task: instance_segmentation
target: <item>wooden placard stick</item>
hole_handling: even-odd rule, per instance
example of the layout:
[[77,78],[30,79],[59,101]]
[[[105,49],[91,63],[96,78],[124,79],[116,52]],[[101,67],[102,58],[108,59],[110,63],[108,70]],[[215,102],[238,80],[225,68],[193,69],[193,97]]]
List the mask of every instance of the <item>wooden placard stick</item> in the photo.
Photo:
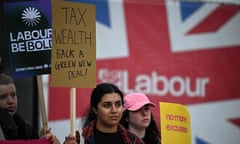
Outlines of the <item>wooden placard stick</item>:
[[42,79],[40,75],[37,76],[38,92],[39,94],[40,108],[42,120],[43,129],[45,130],[49,130],[48,129],[47,115],[46,112],[45,101],[43,92],[43,88]]
[[75,136],[75,128],[76,114],[76,88],[71,88],[70,92],[71,96],[70,101],[70,136]]

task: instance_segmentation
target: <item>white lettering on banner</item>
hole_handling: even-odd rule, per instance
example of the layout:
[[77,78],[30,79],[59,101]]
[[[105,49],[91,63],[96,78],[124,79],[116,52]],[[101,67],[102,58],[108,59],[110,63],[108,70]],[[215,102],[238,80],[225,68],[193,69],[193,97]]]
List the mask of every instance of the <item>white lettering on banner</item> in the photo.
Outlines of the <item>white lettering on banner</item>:
[[103,82],[112,82],[119,86],[125,93],[129,93],[135,91],[141,92],[147,94],[151,94],[161,96],[171,95],[177,97],[183,96],[185,94],[189,97],[205,97],[206,93],[206,86],[209,82],[210,81],[208,77],[198,77],[197,76],[195,80],[193,80],[189,77],[173,76],[169,78],[169,77],[162,75],[158,75],[156,71],[151,71],[151,75],[141,74],[137,75],[135,79],[135,84],[133,88],[129,88],[129,80],[128,71],[126,70],[114,70],[100,69],[99,72],[99,80]]
[[11,51],[12,53],[25,52],[33,52],[38,51],[51,50],[52,46],[52,29],[43,29],[45,30],[40,30],[26,31],[14,33],[12,32],[9,33],[9,36],[11,44]]
[[24,71],[37,70],[45,68],[47,68],[51,67],[51,65],[45,64],[37,66],[25,67],[16,68],[15,71],[18,72]]
[[12,53],[23,52],[31,52],[40,51],[47,50],[51,50],[52,46],[52,39],[42,39],[38,40],[34,40],[22,42],[15,43],[11,43],[11,49]]
[[9,33],[10,39],[11,42],[15,42],[29,40],[36,40],[40,39],[51,38],[52,36],[52,29],[45,29],[43,30],[39,30],[27,31],[19,32],[16,34],[15,34],[11,32]]

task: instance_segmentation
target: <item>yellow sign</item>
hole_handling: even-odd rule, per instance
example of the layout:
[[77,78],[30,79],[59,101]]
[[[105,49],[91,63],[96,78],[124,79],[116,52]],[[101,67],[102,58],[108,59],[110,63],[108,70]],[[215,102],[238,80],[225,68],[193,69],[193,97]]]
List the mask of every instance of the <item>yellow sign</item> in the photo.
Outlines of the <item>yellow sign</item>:
[[161,135],[162,143],[165,144],[191,144],[191,134],[190,117],[188,109],[186,106],[180,104],[170,103],[160,102],[160,107]]
[[65,1],[53,0],[52,3],[52,47],[51,70],[51,86],[62,87],[80,87],[91,88],[96,86],[96,12],[95,5],[78,3],[76,2],[69,2]]

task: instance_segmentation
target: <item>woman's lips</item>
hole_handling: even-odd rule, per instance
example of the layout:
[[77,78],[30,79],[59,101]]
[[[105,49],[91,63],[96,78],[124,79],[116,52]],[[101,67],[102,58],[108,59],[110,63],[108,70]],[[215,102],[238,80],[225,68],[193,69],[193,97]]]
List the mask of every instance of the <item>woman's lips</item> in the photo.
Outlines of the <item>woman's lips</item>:
[[150,120],[148,119],[143,119],[144,122],[148,122]]
[[10,112],[13,112],[17,109],[14,107],[9,107],[6,109]]
[[118,120],[118,116],[111,116],[110,118],[113,120]]

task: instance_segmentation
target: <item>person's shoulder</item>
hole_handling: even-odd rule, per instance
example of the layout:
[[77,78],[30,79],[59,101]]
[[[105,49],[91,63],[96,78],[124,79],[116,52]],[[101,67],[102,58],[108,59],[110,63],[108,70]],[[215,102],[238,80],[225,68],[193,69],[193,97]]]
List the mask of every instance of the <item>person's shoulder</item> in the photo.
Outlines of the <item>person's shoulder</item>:
[[96,122],[94,119],[93,121],[92,121],[85,125],[82,129],[82,136],[88,139],[93,135],[94,131],[94,129]]
[[19,127],[25,126],[24,127],[29,129],[33,129],[33,127],[32,123],[31,123],[28,121],[24,119],[17,113],[15,113],[14,116],[14,120],[15,122],[18,126]]
[[127,130],[128,136],[131,140],[131,143],[138,144],[144,144],[143,140],[131,132]]
[[32,123],[31,123],[28,121],[24,120],[25,127],[29,129],[34,129]]
[[30,122],[25,120],[24,123],[25,121],[25,128],[26,136],[31,139],[39,139],[39,136],[37,131]]
[[124,141],[128,144],[133,144],[131,143],[138,144],[144,144],[144,143],[141,138],[140,138],[133,133],[129,131],[121,125],[119,125],[119,129],[122,134]]

